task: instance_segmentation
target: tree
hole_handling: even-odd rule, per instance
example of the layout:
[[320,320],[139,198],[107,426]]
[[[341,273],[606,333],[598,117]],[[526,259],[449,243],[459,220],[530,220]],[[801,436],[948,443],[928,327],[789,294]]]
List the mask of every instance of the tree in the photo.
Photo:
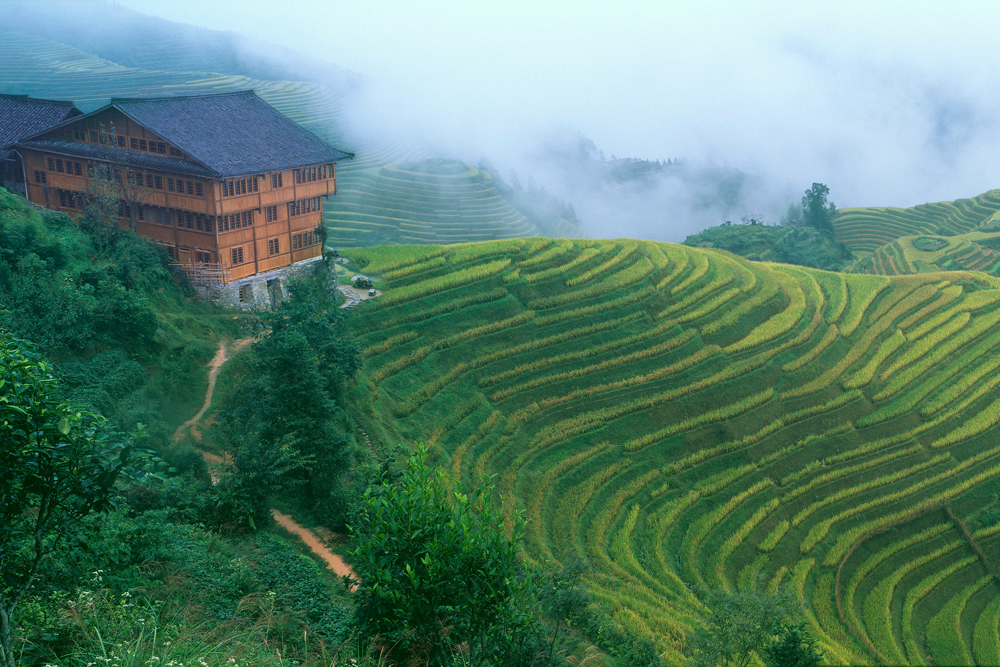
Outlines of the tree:
[[832,222],[833,218],[836,213],[836,207],[832,202],[828,203],[829,188],[825,185],[820,183],[813,183],[811,188],[806,191],[802,199],[802,217],[804,224],[815,229],[832,239],[834,235],[834,230]]
[[234,473],[223,485],[238,518],[255,522],[266,517],[271,498],[294,485],[303,484],[307,504],[327,523],[342,521],[343,505],[338,495],[343,474],[348,468],[347,439],[337,423],[341,411],[338,405],[345,382],[354,377],[361,364],[360,348],[348,335],[345,316],[321,280],[294,281],[290,287],[291,297],[274,313],[265,317],[272,332],[254,345],[246,362],[249,370],[222,412],[219,424],[225,450],[234,456]]
[[767,667],[819,667],[824,652],[816,650],[816,639],[807,631],[805,622],[801,621],[797,624],[786,624],[782,627],[776,640],[764,650],[764,662]]
[[61,400],[52,368],[30,344],[0,331],[0,646],[5,667],[15,667],[11,633],[14,615],[18,605],[37,577],[44,561],[58,550],[66,537],[87,515],[112,509],[116,482],[130,464],[133,449],[129,440],[112,434],[102,417]]
[[419,445],[397,483],[384,481],[365,492],[359,524],[350,527],[358,546],[353,552],[360,576],[355,619],[364,641],[380,643],[396,662],[436,665],[448,664],[453,652],[462,653],[467,664],[518,665],[532,619],[528,582],[516,557],[523,532],[523,521],[515,520],[508,540],[503,513],[491,502],[492,486],[482,481],[471,494],[462,494],[452,478],[427,466],[427,449]]
[[759,656],[781,630],[785,621],[799,614],[802,606],[791,591],[783,588],[772,594],[752,588],[734,592],[718,589],[707,592],[702,601],[708,610],[707,626],[687,635],[687,649],[690,664],[700,667],[720,665],[740,667],[746,667],[755,655]]

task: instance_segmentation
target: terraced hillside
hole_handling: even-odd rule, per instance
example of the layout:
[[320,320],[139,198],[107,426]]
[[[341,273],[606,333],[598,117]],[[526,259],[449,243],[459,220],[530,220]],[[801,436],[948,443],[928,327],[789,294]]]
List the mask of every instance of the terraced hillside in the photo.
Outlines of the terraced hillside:
[[1000,281],[980,273],[920,274],[896,278],[828,273],[783,265],[749,262],[719,251],[650,242],[520,239],[467,245],[383,247],[345,251],[355,266],[382,277],[385,294],[361,306],[354,320],[368,359],[352,397],[369,432],[387,442],[428,442],[442,463],[467,481],[481,474],[496,474],[505,512],[524,511],[528,523],[526,552],[533,561],[589,560],[592,590],[622,626],[652,637],[670,662],[680,661],[685,632],[700,623],[704,609],[692,592],[701,584],[733,588],[763,577],[765,586],[788,585],[807,603],[806,618],[831,663],[1000,663],[1000,562],[1000,453],[995,426],[999,418]]
[[946,202],[929,203],[905,209],[890,207],[842,208],[833,220],[837,239],[843,242],[856,254],[870,253],[900,237],[922,235],[952,236],[967,233],[996,218],[1000,208],[1000,190],[993,190],[972,198]]
[[972,232],[955,236],[915,236],[903,237],[878,248],[875,252],[857,261],[845,268],[846,272],[879,275],[904,275],[923,272],[952,271],[983,271],[995,276],[1000,274],[1000,222],[990,222]]
[[338,197],[324,209],[324,220],[330,232],[329,243],[336,245],[379,245],[389,243],[451,243],[537,235],[540,231],[501,196],[493,184],[489,173],[457,161],[430,161],[397,163],[352,172],[338,188]]

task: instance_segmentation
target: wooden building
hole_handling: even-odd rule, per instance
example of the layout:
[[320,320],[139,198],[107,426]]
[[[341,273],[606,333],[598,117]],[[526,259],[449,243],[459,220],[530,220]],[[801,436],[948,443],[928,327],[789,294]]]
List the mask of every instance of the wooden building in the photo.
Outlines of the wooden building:
[[72,102],[56,101],[32,98],[26,95],[12,95],[0,94],[0,184],[9,191],[26,196],[24,166],[21,154],[15,147],[20,140],[62,123],[68,119],[82,115]]
[[322,255],[321,226],[322,201],[336,192],[336,161],[354,156],[330,146],[268,105],[251,90],[213,95],[140,99],[113,98],[110,104],[18,141],[16,148],[23,158],[29,200],[74,215],[83,210],[100,174],[112,174],[123,196],[119,212],[124,224],[134,224],[139,234],[163,245],[168,253],[196,282],[225,283]]

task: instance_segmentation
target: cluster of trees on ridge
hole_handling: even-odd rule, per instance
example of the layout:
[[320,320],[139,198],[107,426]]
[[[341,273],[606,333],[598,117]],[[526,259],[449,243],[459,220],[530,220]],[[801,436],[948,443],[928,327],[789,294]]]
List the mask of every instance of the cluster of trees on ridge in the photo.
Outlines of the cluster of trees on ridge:
[[720,248],[749,259],[794,264],[838,272],[855,259],[847,246],[837,241],[834,234],[833,219],[837,212],[836,206],[828,201],[829,187],[820,183],[814,183],[804,194],[800,203],[791,203],[778,226],[766,225],[761,215],[746,215],[741,218],[741,224],[726,223],[685,238],[684,245]]

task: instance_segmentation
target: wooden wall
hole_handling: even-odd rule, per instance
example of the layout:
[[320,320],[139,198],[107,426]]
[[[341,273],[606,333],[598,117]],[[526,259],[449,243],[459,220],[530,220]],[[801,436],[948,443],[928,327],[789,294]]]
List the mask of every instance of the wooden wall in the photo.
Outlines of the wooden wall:
[[[240,177],[257,179],[257,192],[230,197],[223,196],[225,181],[195,178],[186,174],[150,171],[141,173],[160,177],[163,189],[149,189],[144,205],[213,217],[213,232],[205,232],[140,221],[137,230],[139,234],[173,248],[175,258],[181,262],[196,262],[196,251],[208,252],[229,271],[230,280],[289,265],[293,262],[321,255],[320,244],[292,251],[292,235],[316,229],[322,222],[321,210],[288,218],[288,203],[317,197],[325,198],[336,192],[334,172],[331,168],[329,178],[307,183],[296,183],[292,169],[281,172],[282,187],[273,189],[271,173]],[[60,207],[58,190],[85,194],[88,189],[87,168],[95,166],[83,157],[24,149],[24,154],[29,200],[76,216],[82,210]],[[203,197],[167,191],[167,178],[197,181],[203,184]],[[253,211],[253,226],[222,232],[221,216],[244,212]],[[155,136],[122,116],[107,119],[109,126],[112,121],[119,134],[124,132],[126,137],[141,135],[148,141]],[[48,167],[48,158],[83,163],[83,176],[52,171]],[[243,263],[233,265],[232,248],[243,248]],[[279,254],[270,255],[268,240],[278,240]],[[46,182],[44,186],[35,182],[34,170],[45,173]],[[276,207],[274,221],[266,222],[268,206]]]

